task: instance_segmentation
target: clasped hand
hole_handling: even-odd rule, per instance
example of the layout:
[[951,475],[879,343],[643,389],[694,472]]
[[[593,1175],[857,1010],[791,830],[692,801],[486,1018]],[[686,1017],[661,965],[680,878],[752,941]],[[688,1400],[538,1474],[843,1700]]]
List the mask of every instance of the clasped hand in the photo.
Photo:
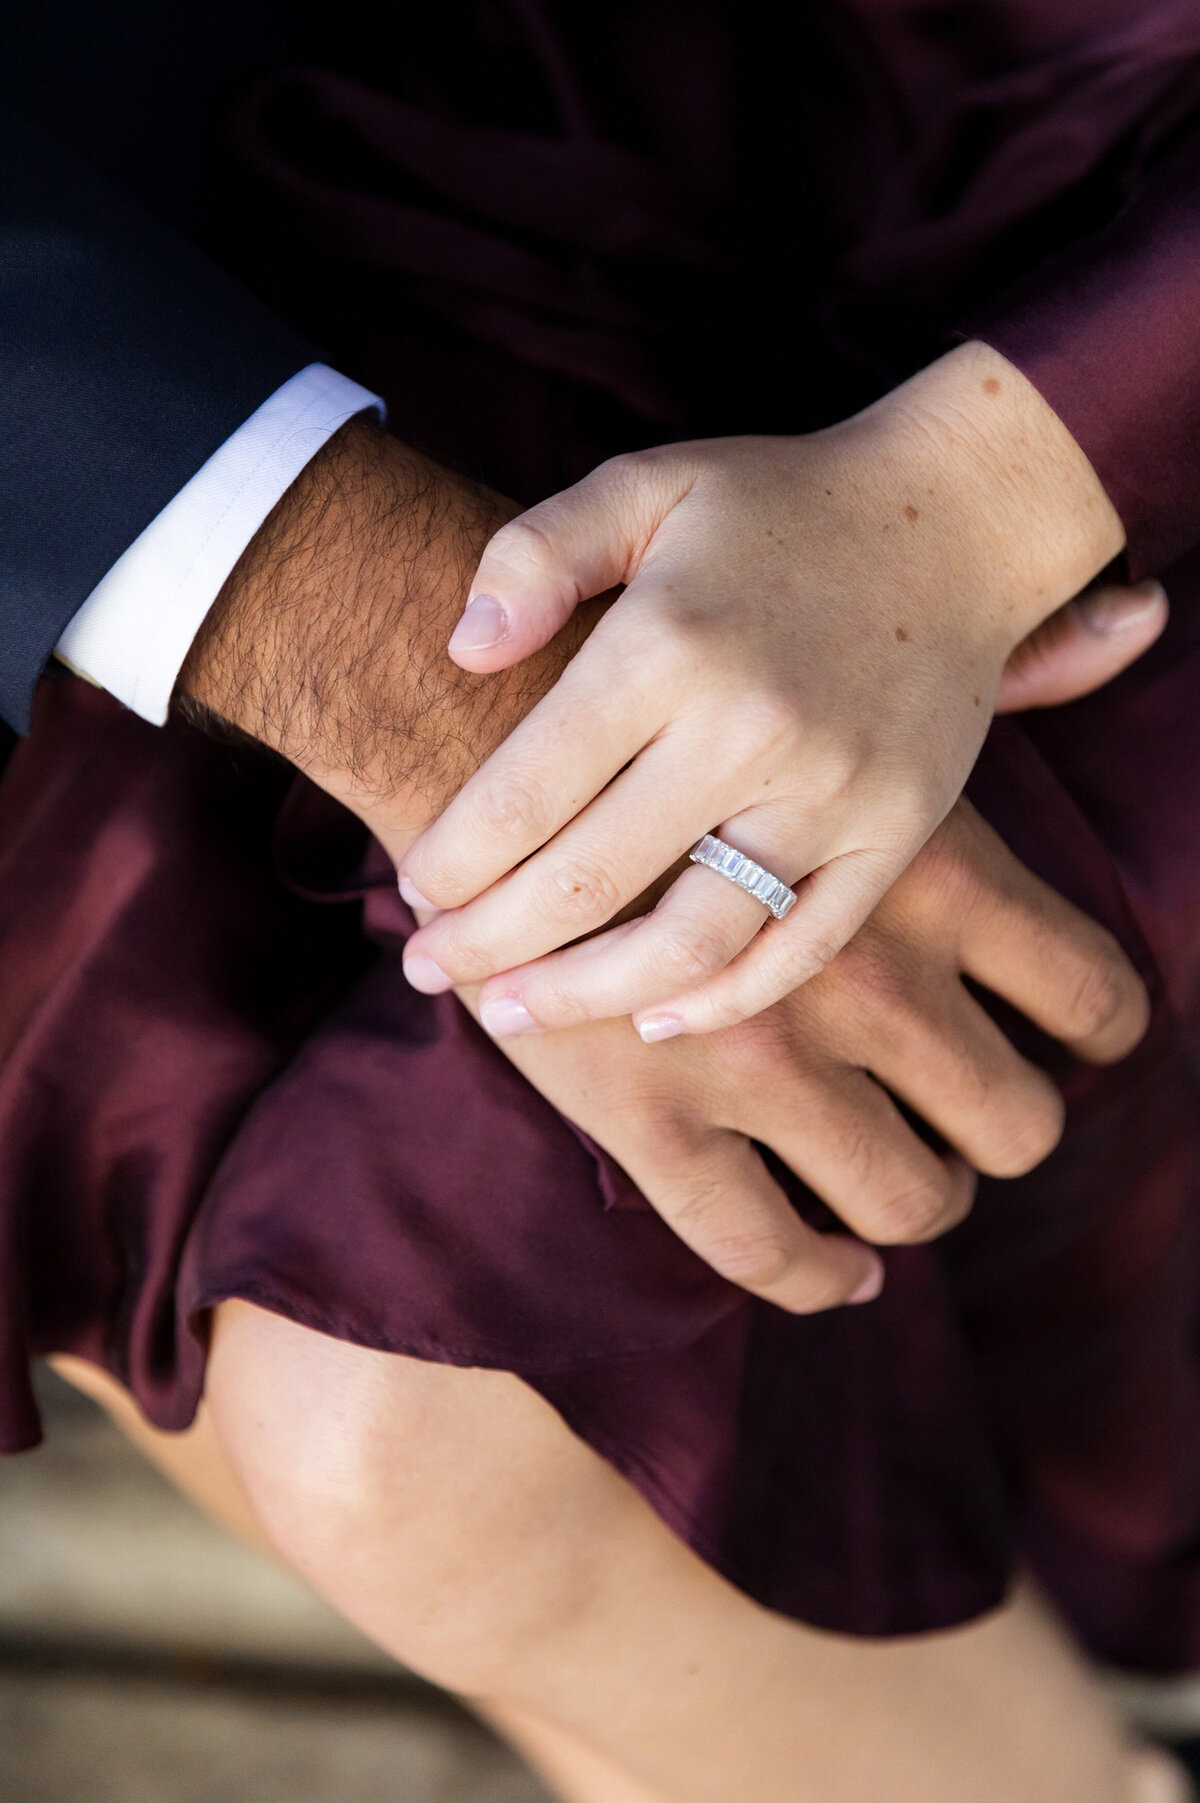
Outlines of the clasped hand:
[[[1012,652],[1121,549],[1121,526],[1081,451],[1023,377],[988,347],[968,344],[845,425],[805,437],[729,439],[677,446],[618,459],[502,528],[486,550],[451,652],[469,669],[500,669],[550,640],[579,601],[622,583],[624,591],[548,693],[403,858],[402,892],[439,913],[410,943],[405,969],[428,992],[481,981],[480,1018],[496,1037],[629,1013],[647,1041],[730,1026],[771,1005],[825,968],[855,934],[953,805],[979,752]],[[599,933],[712,830],[798,889],[798,903],[785,921],[767,922],[761,904],[707,869],[685,866],[650,912]]]
[[[963,1219],[973,1200],[976,1170],[1007,1178],[1027,1172],[1052,1150],[1062,1129],[1063,1101],[1051,1078],[1020,1056],[962,981],[967,975],[999,995],[1086,1060],[1109,1063],[1127,1053],[1145,1029],[1148,1003],[1141,983],[1111,936],[1026,870],[965,801],[959,802],[846,949],[818,976],[762,1013],[725,1031],[644,1047],[616,1019],[551,1034],[504,1038],[503,1050],[536,1087],[616,1158],[675,1232],[722,1276],[794,1312],[808,1312],[877,1295],[884,1273],[874,1246],[929,1241]],[[802,1221],[759,1155],[764,1144],[801,1177],[860,1239],[814,1231]],[[938,1130],[951,1149],[939,1155],[906,1122],[895,1095]]]
[[[1062,1106],[1051,1082],[1014,1052],[961,980],[973,976],[1089,1058],[1116,1058],[1135,1043],[1146,1022],[1146,995],[1112,938],[1027,873],[961,802],[830,968],[764,1012],[724,1031],[643,1047],[624,1020],[600,1020],[557,1033],[508,1035],[500,1044],[530,1082],[622,1163],[663,1217],[718,1271],[788,1308],[807,1310],[875,1292],[881,1276],[877,1253],[845,1234],[811,1234],[772,1179],[754,1143],[774,1148],[853,1229],[879,1244],[933,1237],[965,1212],[977,1169],[1015,1175],[1043,1157],[1058,1135]],[[548,694],[591,620],[584,614],[526,666],[474,686],[440,654],[442,611],[455,605],[503,508],[371,428],[352,425],[325,447],[261,531],[206,621],[183,674],[182,693],[291,758],[356,814],[400,861],[437,809],[539,694]],[[1167,615],[1162,593],[1104,590],[1059,610],[1008,658],[999,697],[1006,706],[1042,705],[1086,692],[1112,677],[1157,637]],[[953,1150],[942,1158],[911,1130],[892,1094],[933,1122]],[[516,635],[492,652],[498,668],[529,650]],[[547,780],[569,785],[569,766],[551,765]],[[396,585],[397,568],[414,573],[411,593]],[[697,870],[715,898],[721,880]],[[715,756],[693,773],[710,778]]]

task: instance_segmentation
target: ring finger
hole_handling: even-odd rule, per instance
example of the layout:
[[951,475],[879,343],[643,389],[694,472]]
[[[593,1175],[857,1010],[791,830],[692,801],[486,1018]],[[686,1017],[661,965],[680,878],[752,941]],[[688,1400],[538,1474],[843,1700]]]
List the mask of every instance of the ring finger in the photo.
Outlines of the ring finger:
[[[695,791],[686,774],[698,768],[694,757],[664,738],[646,751],[543,850],[466,907],[440,914],[410,939],[404,965],[414,986],[431,991],[504,973],[505,993],[519,999],[538,1026],[557,1026],[624,1012],[719,970],[769,919],[763,904],[708,870],[686,870],[653,912],[609,934],[549,957],[556,949],[600,928],[641,895],[703,835],[711,821],[711,795]],[[791,808],[775,804],[746,815],[745,850],[754,856],[751,834],[767,843],[801,843],[805,837]],[[533,1002],[534,991],[544,999],[545,1015]]]

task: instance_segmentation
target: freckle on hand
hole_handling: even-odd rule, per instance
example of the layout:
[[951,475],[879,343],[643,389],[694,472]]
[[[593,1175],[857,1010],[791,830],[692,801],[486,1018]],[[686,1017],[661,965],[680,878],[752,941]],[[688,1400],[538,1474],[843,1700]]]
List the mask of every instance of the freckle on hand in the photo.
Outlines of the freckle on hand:
[[914,522],[920,518],[919,511],[915,506],[908,504],[904,510],[905,516],[910,522]]
[[981,704],[981,699],[979,695],[974,695],[973,698],[974,705],[978,708]]
[[909,636],[907,630],[902,626],[895,627],[895,637],[898,642],[907,642]]
[[992,396],[999,394],[1001,390],[1001,383],[997,377],[988,377],[983,381],[982,386],[984,392]]

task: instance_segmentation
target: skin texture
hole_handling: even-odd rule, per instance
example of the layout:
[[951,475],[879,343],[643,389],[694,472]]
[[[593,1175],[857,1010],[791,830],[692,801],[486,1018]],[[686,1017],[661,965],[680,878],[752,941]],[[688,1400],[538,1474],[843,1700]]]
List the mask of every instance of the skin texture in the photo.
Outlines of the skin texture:
[[[469,668],[497,668],[546,640],[582,598],[620,582],[627,587],[553,690],[406,856],[403,875],[440,913],[410,946],[408,966],[422,989],[483,980],[481,1019],[497,1035],[629,1013],[656,1038],[728,1026],[768,1005],[827,966],[954,803],[978,754],[1010,654],[1122,550],[1124,531],[1084,455],[1027,380],[992,349],[963,345],[854,419],[809,437],[728,439],[676,445],[617,459],[503,528],[484,553],[474,588],[496,598],[509,627],[492,648],[453,652]],[[543,960],[543,955],[601,927],[712,830],[800,890],[788,920],[766,925],[762,905],[707,870],[688,867],[638,928]],[[472,632],[466,613],[450,647]]]
[[[615,1156],[684,1240],[727,1278],[791,1311],[809,1312],[845,1299],[864,1248],[806,1228],[771,1178],[752,1142],[768,1145],[864,1240],[881,1245],[931,1240],[961,1220],[972,1201],[976,1170],[1003,1177],[1026,1173],[1052,1150],[1062,1130],[1062,1099],[1050,1079],[1018,1055],[960,980],[969,975],[1006,998],[1083,1058],[1108,1063],[1131,1049],[1147,1023],[1142,989],[1113,940],[1022,867],[964,800],[955,808],[848,947],[818,976],[766,1011],[721,1033],[646,1046],[619,1020],[501,1042],[520,1070]],[[944,1136],[952,1151],[939,1157],[910,1128],[890,1096],[901,1097]],[[876,1292],[864,1272],[862,1301]]]
[[[878,1292],[882,1265],[869,1247],[843,1235],[816,1236],[800,1222],[750,1142],[758,1137],[799,1170],[855,1230],[882,1244],[929,1238],[963,1216],[974,1182],[960,1158],[938,1159],[909,1128],[874,1076],[891,1083],[980,1168],[1010,1174],[1030,1168],[1056,1141],[1061,1107],[1047,1080],[1014,1055],[958,980],[968,969],[1091,1057],[1117,1057],[1139,1038],[1146,1016],[1140,982],[1108,937],[1030,878],[965,810],[911,872],[908,886],[825,980],[736,1033],[647,1048],[624,1021],[597,1022],[542,1042],[524,1035],[503,1044],[530,1082],[613,1153],[692,1248],[727,1277],[789,1309],[806,1311]],[[185,668],[182,687],[198,717],[217,715],[287,756],[364,818],[396,859],[548,688],[604,605],[578,611],[552,644],[514,669],[486,677],[463,672],[445,655],[444,643],[487,537],[511,509],[362,423],[338,436],[282,501],[231,577]],[[1142,650],[1166,619],[1162,596],[1110,593],[1056,619],[1012,666],[1022,699],[1094,686]],[[1125,630],[1099,631],[1108,610]]]
[[743,1803],[750,1796],[800,1803],[1109,1803],[1184,1803],[1186,1789],[1170,1766],[1131,1750],[1060,1625],[1026,1584],[995,1614],[959,1629],[886,1643],[819,1633],[753,1605],[675,1540],[625,1482],[573,1436],[549,1407],[508,1374],[450,1369],[348,1346],[237,1301],[215,1310],[208,1396],[196,1426],[184,1437],[147,1430],[113,1380],[76,1360],[59,1361],[65,1375],[102,1401],[150,1457],[205,1507],[294,1566],[377,1643],[410,1666],[462,1695],[530,1758],[565,1803]]
[[[814,1632],[754,1606],[680,1545],[629,1487],[514,1377],[421,1364],[338,1342],[233,1301],[214,1310],[206,1407],[183,1441],[137,1426],[142,1447],[228,1523],[264,1540],[391,1653],[465,1696],[528,1753],[566,1803],[742,1803],[747,1796],[843,1803],[1177,1803],[1174,1775],[1133,1756],[1066,1637],[1027,1588],[989,1619],[949,1633],[878,1645]],[[664,1212],[682,1214],[693,1243],[794,1308],[838,1300],[864,1269],[812,1267],[813,1247],[775,1253],[792,1211],[766,1227],[745,1216],[758,1159],[748,1145],[750,1093],[790,1076],[807,1117],[805,1155],[853,1177],[866,1148],[880,1184],[852,1188],[881,1237],[922,1237],[962,1212],[964,1173],[947,1164],[944,1193],[881,1207],[889,1167],[902,1171],[910,1149],[882,1128],[865,1048],[889,1044],[923,1105],[982,1160],[1019,1169],[1057,1134],[1057,1102],[1043,1079],[1003,1047],[958,980],[970,968],[1090,1056],[1116,1057],[1142,1030],[1145,996],[1111,941],[1027,875],[964,806],[950,819],[857,942],[798,998],[730,1033],[646,1048],[618,1021],[511,1043],[529,1076],[610,1146],[658,1133],[636,1173]],[[215,714],[284,753],[361,814],[397,856],[551,682],[570,649],[557,640],[543,664],[487,683],[457,674],[438,650],[497,506],[366,429],[346,434],[284,501],[227,587],[184,677],[200,718]],[[1163,604],[1109,599],[1121,619],[1140,618],[1123,639],[1092,631],[1085,606],[1027,649],[1012,671],[1025,700],[1076,692],[1115,672],[1162,628]],[[957,1092],[950,1066],[964,1063],[980,1078]]]

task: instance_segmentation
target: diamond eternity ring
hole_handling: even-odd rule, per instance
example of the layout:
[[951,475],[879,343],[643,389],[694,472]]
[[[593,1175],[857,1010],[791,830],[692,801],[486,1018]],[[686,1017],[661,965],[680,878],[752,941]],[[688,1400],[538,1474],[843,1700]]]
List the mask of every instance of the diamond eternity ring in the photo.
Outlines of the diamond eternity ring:
[[707,834],[689,851],[690,860],[724,877],[759,901],[777,919],[784,919],[798,899],[793,890],[760,865],[715,835]]

